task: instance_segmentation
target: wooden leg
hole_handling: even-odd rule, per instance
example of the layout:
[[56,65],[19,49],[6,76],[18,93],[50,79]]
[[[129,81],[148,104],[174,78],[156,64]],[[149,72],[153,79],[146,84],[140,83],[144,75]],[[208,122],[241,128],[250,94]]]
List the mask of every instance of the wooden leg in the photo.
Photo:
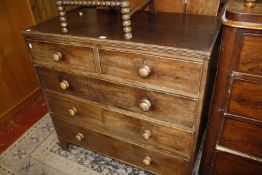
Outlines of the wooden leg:
[[69,142],[61,138],[58,138],[60,143],[61,148],[66,151],[68,151],[69,146]]
[[62,33],[66,33],[68,32],[67,25],[66,15],[65,8],[63,5],[63,0],[57,0],[56,2],[58,14],[59,16],[61,28]]
[[122,20],[122,24],[123,28],[124,36],[125,39],[130,40],[132,38],[132,34],[131,32],[132,30],[130,17],[131,18],[130,14],[129,1],[130,0],[125,0],[123,1],[122,2],[121,6]]
[[154,14],[156,13],[156,2],[155,1],[157,0],[151,0],[150,5],[149,3],[149,8],[151,13]]

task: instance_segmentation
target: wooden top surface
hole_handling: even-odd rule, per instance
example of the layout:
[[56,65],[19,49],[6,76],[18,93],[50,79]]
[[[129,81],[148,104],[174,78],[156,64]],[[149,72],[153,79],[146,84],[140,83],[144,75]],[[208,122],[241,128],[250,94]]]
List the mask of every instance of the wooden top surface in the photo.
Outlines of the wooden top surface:
[[[67,15],[68,19],[68,24],[69,34],[63,34],[62,35],[58,18],[54,18],[45,22],[39,24],[31,28],[31,31],[25,31],[24,34],[26,38],[33,39],[42,39],[51,40],[55,38],[65,42],[68,40],[78,40],[84,42],[90,41],[92,44],[107,45],[111,45],[123,47],[143,47],[153,48],[174,50],[184,52],[193,52],[205,55],[210,55],[213,46],[219,32],[220,26],[217,22],[217,18],[212,16],[190,15],[171,13],[158,13],[154,16],[148,12],[141,12],[132,17],[132,30],[133,36],[132,40],[128,41],[123,38],[121,19],[118,11],[98,10],[85,8],[81,10],[85,14],[81,17],[79,16],[78,11],[72,12]],[[99,39],[100,36],[106,36],[108,39]]]
[[230,0],[225,9],[224,13],[221,18],[221,22],[225,25],[233,27],[245,28],[252,29],[257,29],[261,30],[262,28],[262,0],[257,0],[256,2],[256,6],[253,8],[248,8],[244,6],[244,0]]

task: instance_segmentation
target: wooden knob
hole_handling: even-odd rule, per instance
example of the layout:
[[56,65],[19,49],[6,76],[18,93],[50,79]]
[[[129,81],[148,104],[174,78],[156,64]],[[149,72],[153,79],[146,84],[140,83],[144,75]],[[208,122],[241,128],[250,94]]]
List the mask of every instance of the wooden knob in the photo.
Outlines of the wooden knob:
[[145,65],[140,66],[138,70],[138,73],[141,78],[145,78],[149,77],[149,76],[151,72],[150,67],[148,65],[144,64]]
[[71,116],[75,116],[77,113],[78,112],[76,108],[75,107],[71,107],[73,108],[68,109],[68,111]]
[[143,159],[143,163],[148,166],[149,165],[151,164],[152,159],[148,156],[147,156]]
[[248,8],[254,8],[256,5],[256,0],[244,0],[244,6]]
[[81,141],[84,139],[84,135],[82,133],[78,133],[75,135],[75,139],[80,142]]
[[150,138],[152,135],[151,131],[149,130],[145,130],[142,135],[145,140],[151,139]]
[[69,82],[65,80],[64,80],[60,82],[60,85],[61,89],[65,90],[69,88]]
[[61,53],[59,52],[57,52],[53,54],[53,59],[56,61],[58,61],[62,60],[63,57]]
[[149,111],[151,107],[152,106],[150,101],[149,100],[145,98],[146,99],[142,99],[139,105],[140,109],[145,112]]

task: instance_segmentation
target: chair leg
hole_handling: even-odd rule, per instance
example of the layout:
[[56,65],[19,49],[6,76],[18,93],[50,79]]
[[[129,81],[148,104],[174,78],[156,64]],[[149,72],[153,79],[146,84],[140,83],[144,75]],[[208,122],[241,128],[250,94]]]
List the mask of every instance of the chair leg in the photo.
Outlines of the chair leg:
[[131,22],[130,17],[131,19],[130,13],[129,0],[126,0],[122,1],[121,7],[122,21],[123,30],[124,34],[124,38],[127,40],[129,40],[133,37],[132,36],[131,30],[132,32]]
[[61,28],[62,33],[66,33],[68,32],[67,25],[66,15],[65,8],[63,5],[63,1],[61,0],[57,0],[56,2],[58,14],[59,16]]

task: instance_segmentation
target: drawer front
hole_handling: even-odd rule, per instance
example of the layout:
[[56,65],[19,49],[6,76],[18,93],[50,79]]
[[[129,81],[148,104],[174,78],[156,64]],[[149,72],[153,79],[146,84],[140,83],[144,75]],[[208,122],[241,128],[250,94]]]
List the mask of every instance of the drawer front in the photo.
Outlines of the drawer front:
[[[196,101],[189,99],[168,95],[166,94],[142,89],[118,84],[111,82],[95,79],[78,75],[70,74],[53,70],[37,67],[36,69],[40,79],[43,88],[53,90],[59,92],[64,93],[100,103],[104,105],[111,106],[125,110],[141,114],[145,116],[167,122],[176,125],[176,126],[192,128],[194,121],[194,116],[196,105]],[[61,83],[65,88],[65,83],[69,84],[66,89],[61,89]]]
[[153,148],[159,151],[162,151],[174,154],[180,156],[184,158],[189,158],[190,154],[190,150],[192,134],[188,132],[178,129],[155,123],[143,120],[109,110],[100,106],[98,106],[85,100],[78,99],[67,96],[59,96],[55,94],[50,92],[46,92],[47,99],[49,108],[52,113],[59,114],[54,116],[60,117],[65,120],[69,120],[80,125],[86,124],[88,128],[92,128],[101,133],[105,133],[112,136],[132,142],[136,144],[143,145]]
[[255,156],[262,157],[262,139],[261,135],[262,131],[262,127],[261,126],[247,123],[230,119],[226,119],[224,123],[223,129],[220,141],[220,144],[228,148],[236,150],[242,152],[250,154]]
[[262,122],[262,84],[260,83],[251,82],[247,81],[235,80],[232,88],[232,92],[228,109],[230,113],[231,113],[248,117],[254,119],[261,120]]
[[216,156],[211,174],[212,175],[261,175],[262,169],[262,163],[249,159],[245,158],[235,155],[227,153],[221,152],[217,152],[217,154]]
[[101,68],[102,74],[109,75],[109,76],[118,77],[129,80],[137,81],[154,85],[161,86],[174,89],[177,92],[182,92],[192,96],[198,96],[201,74],[202,64],[190,62],[179,60],[162,58],[153,56],[138,54],[128,53],[116,51],[102,50],[101,48],[100,52]]
[[93,52],[93,48],[88,47],[84,47],[72,46],[55,44],[40,42],[31,42],[31,44],[32,48],[30,49],[32,57],[33,60],[40,64],[42,63],[65,68],[75,68],[84,70],[90,72],[95,73],[96,71],[94,57]]
[[258,75],[262,75],[262,35],[256,35],[248,34],[244,34],[242,37],[242,39],[239,62],[238,65],[238,69],[239,71],[253,74]]
[[[154,172],[159,174],[172,175],[185,175],[188,167],[188,162],[184,160],[168,156],[155,151],[126,142],[104,135],[98,133],[70,123],[54,118],[53,120],[58,136],[70,142],[81,146],[117,159],[143,168],[149,171]],[[76,141],[75,136],[79,133],[83,134],[83,139],[80,141]],[[149,161],[151,165],[146,165],[142,162],[145,161],[146,157],[150,157],[151,161]]]

